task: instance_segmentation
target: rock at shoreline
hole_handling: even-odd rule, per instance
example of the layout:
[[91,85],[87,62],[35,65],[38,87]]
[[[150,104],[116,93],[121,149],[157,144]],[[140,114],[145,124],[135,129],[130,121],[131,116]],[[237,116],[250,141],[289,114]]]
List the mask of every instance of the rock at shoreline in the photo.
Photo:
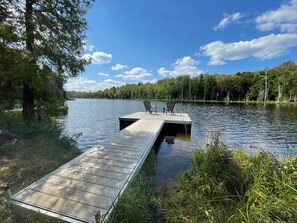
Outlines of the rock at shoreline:
[[0,131],[0,144],[7,142],[15,143],[17,140],[17,136],[14,134],[7,132],[3,132],[1,129]]

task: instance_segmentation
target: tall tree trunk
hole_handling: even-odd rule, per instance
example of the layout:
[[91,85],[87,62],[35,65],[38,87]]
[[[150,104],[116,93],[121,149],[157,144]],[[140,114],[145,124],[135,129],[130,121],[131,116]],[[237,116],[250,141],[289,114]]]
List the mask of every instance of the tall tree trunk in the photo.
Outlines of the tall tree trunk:
[[282,96],[282,87],[279,81],[278,82],[278,93],[277,100],[279,103]]
[[33,53],[34,35],[34,31],[33,33],[34,28],[32,19],[33,9],[33,5],[35,2],[35,0],[26,0],[25,22],[26,34],[26,49],[31,53],[31,57],[28,59],[29,67],[25,72],[23,84],[23,109],[22,113],[25,123],[30,126],[34,118],[34,91],[32,85],[32,74],[33,76],[32,71],[31,66],[35,66],[36,61],[34,58]]
[[181,96],[182,96],[181,100],[183,101],[184,88],[185,87],[182,87],[182,91]]
[[267,70],[265,70],[265,78],[264,76],[265,80],[265,84],[264,95],[264,101],[267,101],[268,97],[268,87],[267,78],[268,80],[267,75]]
[[190,98],[188,99],[192,100],[193,96],[192,98],[192,91],[191,93],[192,88],[191,90],[191,84],[189,84],[189,96]]
[[206,83],[204,83],[204,102],[206,99]]
[[29,126],[30,126],[34,118],[34,92],[32,88],[28,83],[24,83],[23,86],[23,108],[22,112],[25,123]]

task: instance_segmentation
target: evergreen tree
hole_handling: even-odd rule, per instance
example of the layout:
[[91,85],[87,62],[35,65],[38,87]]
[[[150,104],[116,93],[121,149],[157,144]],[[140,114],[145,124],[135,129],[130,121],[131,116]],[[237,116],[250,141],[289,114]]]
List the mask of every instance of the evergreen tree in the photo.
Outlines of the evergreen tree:
[[63,91],[54,84],[63,82],[66,78],[78,75],[83,71],[86,61],[82,59],[81,55],[85,41],[85,32],[87,27],[87,23],[84,17],[93,0],[25,0],[21,1],[17,0],[10,0],[8,8],[11,13],[11,17],[6,17],[4,23],[14,28],[14,34],[18,37],[16,46],[11,46],[11,44],[6,44],[7,48],[17,49],[22,52],[23,56],[22,61],[22,69],[18,71],[18,79],[21,80],[23,92],[22,97],[23,117],[29,124],[34,118],[34,112],[36,107],[36,103],[44,105],[38,107],[42,109],[46,103],[48,99],[51,106],[58,103],[57,98],[50,95],[62,95],[56,91]]

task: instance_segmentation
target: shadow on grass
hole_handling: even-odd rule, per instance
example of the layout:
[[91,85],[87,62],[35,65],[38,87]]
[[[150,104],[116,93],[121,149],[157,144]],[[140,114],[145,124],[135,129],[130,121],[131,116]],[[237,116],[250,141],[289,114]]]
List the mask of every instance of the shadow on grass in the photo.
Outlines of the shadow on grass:
[[75,139],[64,136],[63,137],[61,128],[55,123],[45,122],[34,123],[30,129],[23,124],[21,114],[17,112],[11,112],[7,113],[1,113],[0,118],[1,133],[12,137],[5,137],[9,140],[4,140],[0,141],[0,222],[10,223],[14,221],[15,217],[11,212],[8,204],[4,196],[4,192],[3,187],[8,183],[13,183],[12,192],[13,194],[29,185],[38,179],[54,170],[75,157],[81,153],[76,146]]

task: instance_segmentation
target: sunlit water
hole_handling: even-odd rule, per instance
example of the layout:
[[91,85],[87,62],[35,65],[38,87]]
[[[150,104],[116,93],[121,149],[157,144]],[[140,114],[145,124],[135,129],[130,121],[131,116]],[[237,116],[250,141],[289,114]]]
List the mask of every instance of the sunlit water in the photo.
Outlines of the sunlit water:
[[[204,148],[206,144],[210,142],[211,133],[219,131],[221,134],[221,140],[231,148],[241,148],[249,152],[263,151],[270,151],[284,156],[297,154],[297,105],[270,105],[254,104],[250,105],[240,104],[190,103],[177,103],[174,110],[178,112],[188,113],[192,120],[192,132],[191,139],[187,141],[179,139],[175,139],[174,144],[169,144],[163,140],[158,155],[158,162],[156,168],[156,175],[152,178],[156,184],[165,183],[169,181],[177,174],[189,167],[189,162],[192,152],[200,148]],[[72,101],[67,101],[68,111],[68,115],[59,120],[64,129],[65,134],[70,136],[81,135],[77,140],[79,148],[84,151],[107,140],[114,134],[119,131],[119,117],[125,115],[135,112],[144,111],[144,106],[142,101],[128,100],[83,99],[77,99]],[[158,111],[161,112],[165,102],[151,102],[158,106]],[[174,166],[174,171],[169,171]]]

